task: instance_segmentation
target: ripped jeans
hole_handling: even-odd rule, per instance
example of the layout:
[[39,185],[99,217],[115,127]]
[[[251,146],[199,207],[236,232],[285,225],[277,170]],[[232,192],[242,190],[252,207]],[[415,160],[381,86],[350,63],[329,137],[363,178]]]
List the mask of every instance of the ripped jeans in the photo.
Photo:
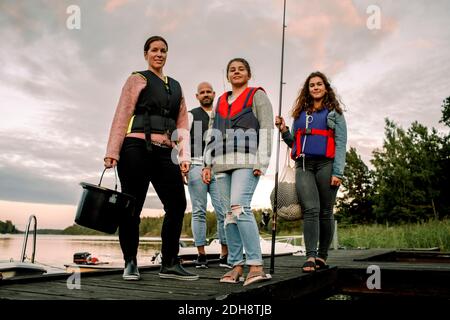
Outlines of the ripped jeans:
[[[251,201],[258,182],[260,178],[253,175],[253,169],[236,169],[215,174],[216,179],[226,214],[225,221],[225,230],[228,248],[228,263],[234,266],[239,265],[263,265],[260,243],[259,230],[255,218],[251,209]],[[245,251],[245,260],[244,257],[244,249]]]

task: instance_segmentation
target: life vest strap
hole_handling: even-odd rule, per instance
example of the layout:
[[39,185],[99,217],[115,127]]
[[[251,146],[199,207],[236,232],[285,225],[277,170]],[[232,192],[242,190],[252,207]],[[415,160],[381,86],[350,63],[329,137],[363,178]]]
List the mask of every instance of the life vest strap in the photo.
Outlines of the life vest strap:
[[301,132],[299,129],[296,133],[296,137],[295,138],[297,146],[296,151],[295,159],[299,157],[301,153],[302,149],[301,144]]
[[257,88],[252,87],[249,91],[246,97],[243,105],[243,109],[248,107],[252,107],[252,104],[249,104],[249,101],[251,97],[251,102],[253,101],[253,97],[255,92],[255,88],[256,90]]
[[295,132],[294,141],[295,146],[296,144],[295,155],[292,148],[291,157],[295,161],[302,153],[302,145],[301,140],[302,136],[315,135],[319,135],[327,137],[326,147],[326,151],[325,156],[328,158],[335,158],[335,147],[334,130],[330,129],[302,128],[304,129],[299,129]]
[[297,130],[299,131],[301,135],[319,135],[329,137],[334,137],[334,131],[331,129],[321,129],[311,128],[307,128],[305,129],[301,129]]

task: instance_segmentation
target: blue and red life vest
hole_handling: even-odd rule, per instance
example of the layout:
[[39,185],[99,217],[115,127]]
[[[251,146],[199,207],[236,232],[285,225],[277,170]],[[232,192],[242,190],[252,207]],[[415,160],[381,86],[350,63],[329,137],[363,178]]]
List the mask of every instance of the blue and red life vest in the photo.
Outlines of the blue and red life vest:
[[228,101],[231,92],[226,92],[220,96],[217,102],[216,111],[213,126],[214,129],[219,130],[222,135],[222,139],[215,138],[215,143],[214,152],[216,156],[219,151],[224,153],[231,152],[242,152],[255,154],[257,152],[259,131],[260,126],[258,120],[252,110],[254,94],[260,89],[264,91],[262,87],[248,87],[241,93],[237,99],[230,104]]
[[327,117],[329,112],[326,108],[311,114],[304,111],[299,116],[294,122],[294,140],[291,153],[291,158],[295,161],[300,155],[311,156],[324,156],[328,158],[334,158],[335,154],[335,147],[334,130],[327,127]]

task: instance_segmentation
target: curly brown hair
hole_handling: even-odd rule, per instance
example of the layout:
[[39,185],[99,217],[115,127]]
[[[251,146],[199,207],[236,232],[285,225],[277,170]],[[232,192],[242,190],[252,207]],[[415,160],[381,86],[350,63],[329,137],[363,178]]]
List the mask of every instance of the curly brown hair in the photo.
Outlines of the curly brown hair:
[[342,109],[334,91],[331,86],[326,76],[322,72],[316,71],[310,74],[306,79],[303,86],[300,91],[291,112],[293,118],[295,119],[299,117],[302,111],[306,110],[311,112],[313,109],[314,102],[312,97],[309,91],[309,83],[311,78],[316,77],[320,77],[324,83],[326,89],[326,93],[322,101],[322,107],[326,107],[329,111],[334,110],[340,114],[344,113]]

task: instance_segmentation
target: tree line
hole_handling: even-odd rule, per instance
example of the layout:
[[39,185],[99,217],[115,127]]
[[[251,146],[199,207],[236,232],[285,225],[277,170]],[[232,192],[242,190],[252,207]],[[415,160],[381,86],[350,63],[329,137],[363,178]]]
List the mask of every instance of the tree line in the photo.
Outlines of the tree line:
[[[343,196],[338,199],[336,210],[336,218],[345,224],[392,223],[411,223],[447,218],[450,212],[450,133],[440,133],[434,128],[430,129],[416,121],[406,130],[391,120],[385,119],[385,135],[382,149],[373,150],[371,163],[374,169],[369,169],[353,146],[347,153],[347,162],[344,174],[345,178],[342,184],[343,188]],[[450,96],[443,101],[442,108],[442,117],[440,121],[450,128]]]
[[[161,229],[164,217],[142,217],[140,222],[139,229],[140,236],[160,236]],[[252,209],[260,229],[261,233],[269,235],[271,231],[271,222],[263,218],[272,216],[272,209]],[[301,229],[300,225],[302,221],[297,221],[293,222],[280,220],[277,223],[278,234],[291,234],[300,233]],[[104,233],[75,224],[63,230],[61,234],[72,235],[106,235]],[[207,211],[206,216],[207,234],[207,238],[212,239],[217,237],[217,220],[213,211]],[[192,214],[191,212],[187,212],[184,218],[182,230],[182,237],[193,237],[191,228]]]
[[18,231],[15,226],[10,220],[6,220],[6,222],[0,221],[0,234],[4,234],[8,233],[9,234],[18,233]]

